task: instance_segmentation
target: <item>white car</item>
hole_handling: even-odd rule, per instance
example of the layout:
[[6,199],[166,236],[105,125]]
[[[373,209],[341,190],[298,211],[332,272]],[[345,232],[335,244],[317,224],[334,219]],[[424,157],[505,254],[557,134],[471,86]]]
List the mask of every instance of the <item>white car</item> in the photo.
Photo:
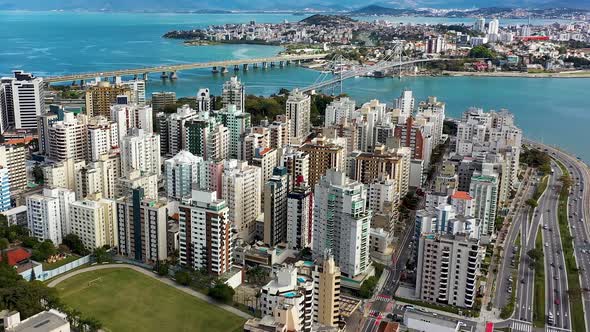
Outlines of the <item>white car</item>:
[[548,247],[549,245],[547,241],[545,244],[545,247]]

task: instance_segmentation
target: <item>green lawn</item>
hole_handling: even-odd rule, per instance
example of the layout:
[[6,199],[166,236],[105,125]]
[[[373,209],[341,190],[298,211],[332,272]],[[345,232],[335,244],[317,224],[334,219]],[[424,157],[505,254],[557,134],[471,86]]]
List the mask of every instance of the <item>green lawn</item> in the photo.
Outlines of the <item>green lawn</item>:
[[66,264],[74,261],[80,258],[80,256],[72,254],[65,258],[57,262],[51,263],[44,262],[42,265],[43,265],[43,270],[46,271],[55,269]]
[[67,305],[79,310],[86,316],[95,317],[102,322],[106,331],[228,331],[241,331],[245,320],[222,309],[189,295],[133,270],[125,268],[114,268],[88,272],[74,276],[60,283],[56,286],[61,298]]

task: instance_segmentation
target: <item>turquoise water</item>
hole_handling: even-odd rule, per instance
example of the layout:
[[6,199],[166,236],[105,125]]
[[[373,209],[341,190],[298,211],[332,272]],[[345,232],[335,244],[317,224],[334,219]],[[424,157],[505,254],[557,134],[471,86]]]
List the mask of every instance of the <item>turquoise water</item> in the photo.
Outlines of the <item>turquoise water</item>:
[[[0,29],[0,41],[4,47],[0,49],[0,75],[9,75],[13,69],[23,69],[41,76],[177,63],[270,56],[280,51],[279,47],[248,45],[224,45],[200,47],[186,47],[179,41],[162,39],[161,35],[170,30],[204,27],[208,25],[255,20],[259,22],[280,22],[285,19],[298,20],[303,17],[284,14],[234,14],[228,15],[168,14],[22,12],[0,12],[0,21],[10,28]],[[448,115],[458,117],[467,107],[476,106],[491,109],[507,108],[516,114],[516,120],[527,136],[560,146],[590,161],[590,130],[590,113],[586,96],[590,87],[590,80],[584,79],[483,78],[477,77],[421,77],[419,78],[387,79],[356,78],[344,82],[344,91],[361,103],[375,97],[390,104],[403,88],[412,88],[419,101],[434,94],[447,103]],[[264,95],[272,94],[282,87],[291,88],[309,85],[319,77],[316,71],[296,67],[238,72],[249,93]],[[180,96],[194,95],[199,87],[209,87],[215,95],[229,75],[214,75],[208,70],[180,71],[178,80],[172,83],[162,81],[153,75],[148,84],[148,92],[165,90],[174,91]],[[472,22],[464,19],[453,20],[424,18],[388,18],[409,23],[443,23]],[[522,21],[504,21],[508,24],[524,23]]]

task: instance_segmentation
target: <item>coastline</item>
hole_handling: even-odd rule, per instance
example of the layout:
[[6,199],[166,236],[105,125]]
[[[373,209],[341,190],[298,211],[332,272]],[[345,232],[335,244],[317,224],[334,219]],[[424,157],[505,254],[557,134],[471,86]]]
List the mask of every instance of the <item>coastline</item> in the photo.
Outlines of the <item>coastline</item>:
[[502,77],[525,78],[590,78],[590,70],[581,70],[577,71],[557,73],[539,73],[517,72],[468,72],[460,71],[462,72],[450,71],[443,71],[441,76],[462,77],[460,76],[477,77]]

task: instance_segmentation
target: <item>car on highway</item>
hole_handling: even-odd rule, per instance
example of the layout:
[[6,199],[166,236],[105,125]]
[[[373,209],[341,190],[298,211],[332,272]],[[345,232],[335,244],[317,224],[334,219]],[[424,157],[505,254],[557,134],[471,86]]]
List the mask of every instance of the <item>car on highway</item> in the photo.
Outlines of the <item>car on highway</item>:
[[545,247],[548,247],[549,245],[547,241],[545,244]]
[[560,305],[560,300],[556,298],[554,302],[556,305]]

